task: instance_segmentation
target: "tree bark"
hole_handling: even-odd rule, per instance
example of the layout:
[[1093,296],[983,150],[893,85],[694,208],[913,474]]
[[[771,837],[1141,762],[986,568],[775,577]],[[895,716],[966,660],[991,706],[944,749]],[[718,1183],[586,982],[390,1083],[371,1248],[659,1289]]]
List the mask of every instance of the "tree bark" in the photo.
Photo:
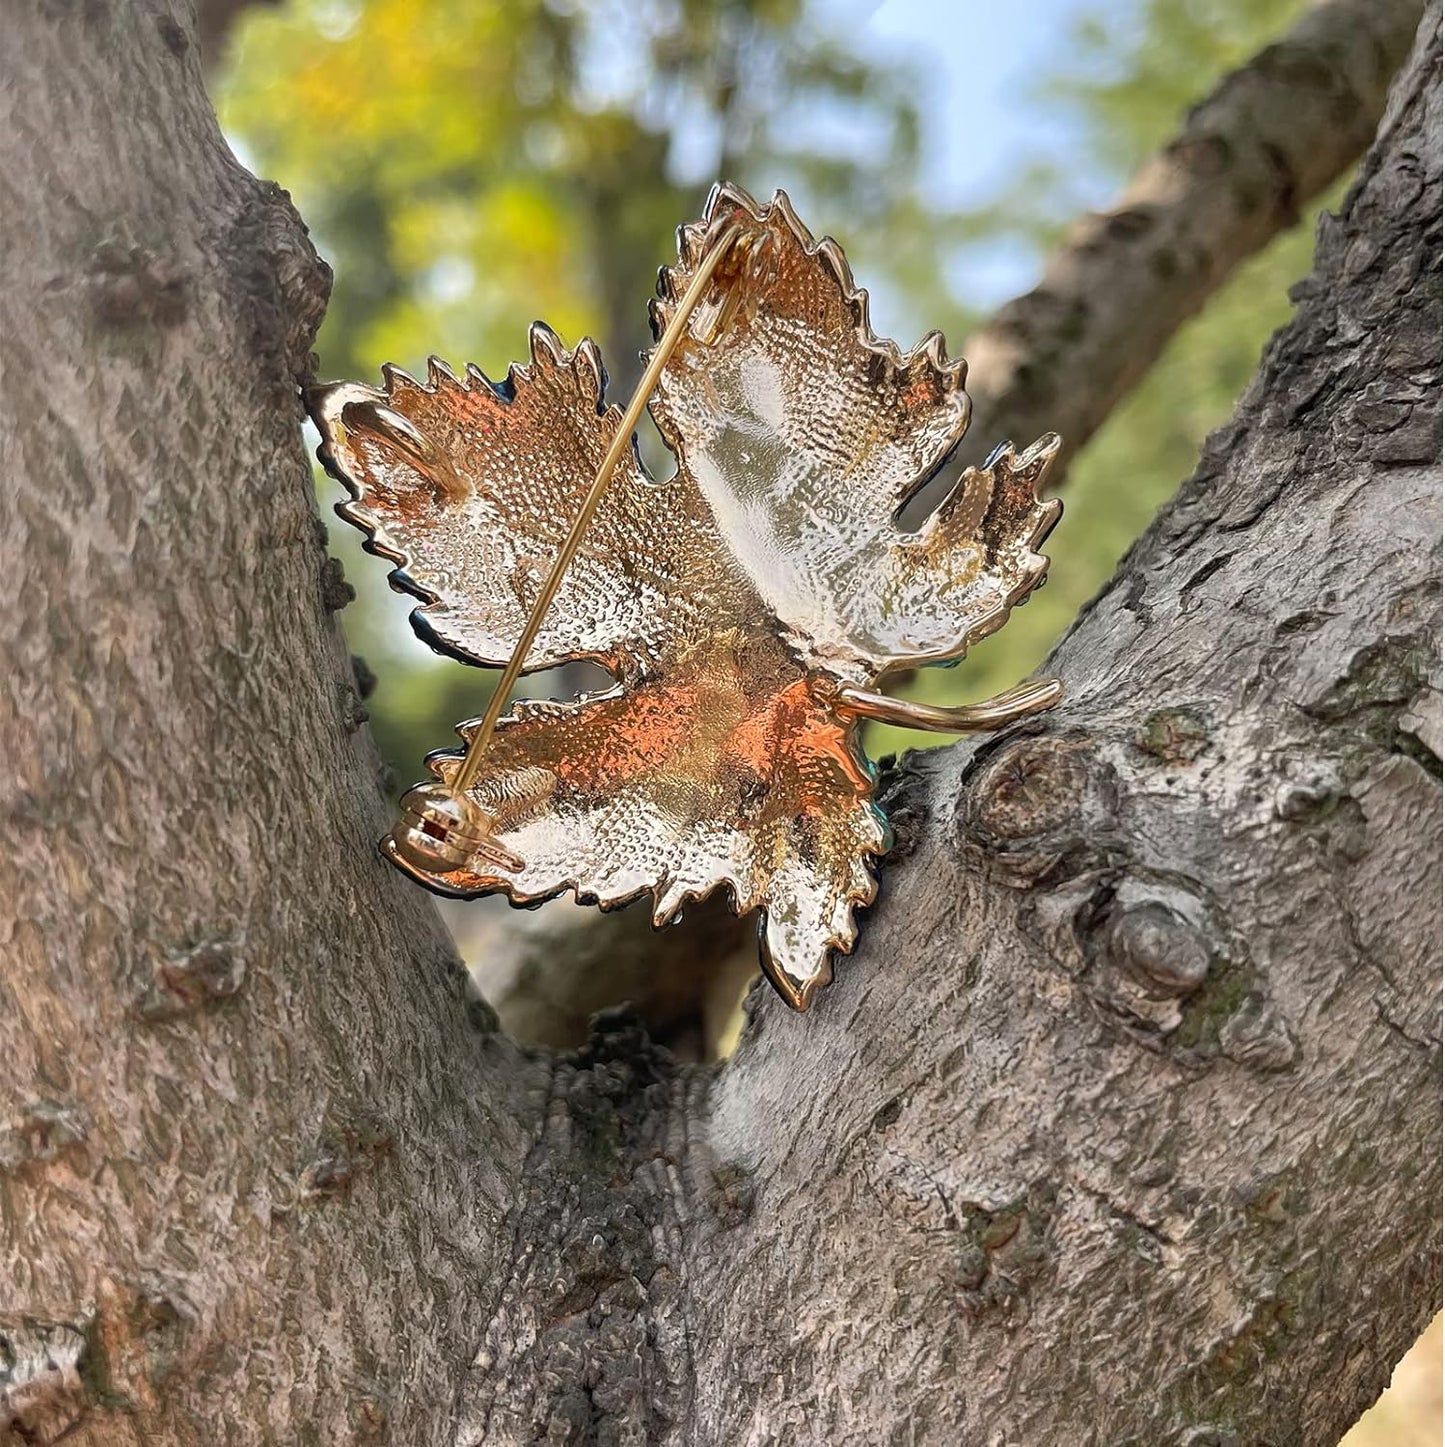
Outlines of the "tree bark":
[[1436,4],[1343,218],[1322,224],[1317,269],[1234,417],[1207,445],[1201,465],[1047,665],[1070,683],[1070,701],[1036,729],[916,758],[899,773],[894,808],[917,821],[863,945],[813,1019],[791,1019],[765,1001],[709,1099],[707,1138],[753,1187],[751,1220],[694,1266],[694,1339],[724,1344],[698,1375],[706,1440],[906,1440],[993,1443],[1333,1443],[1379,1390],[1440,1299],[1440,774],[1439,742],[1440,22]]
[[141,1443],[351,1441],[384,1416],[394,1442],[437,1441],[510,1245],[506,1221],[545,1072],[491,1033],[489,1011],[472,1001],[436,912],[374,855],[386,817],[340,631],[322,604],[327,564],[300,432],[298,387],[328,282],[284,193],[247,175],[226,149],[205,96],[186,5],[7,5],[0,71],[0,474],[5,496],[0,552],[12,599],[0,622],[0,745],[7,767],[0,851],[5,966],[0,984],[0,1435],[34,1442]]
[[1370,1401],[1439,1292],[1439,5],[1435,5],[1343,217],[1322,226],[1317,269],[1234,419],[1054,656],[1071,700],[1033,728],[904,761],[888,785],[900,846],[858,952],[808,1017],[757,990],[740,1050],[723,1068],[682,1067],[619,1014],[570,1056],[519,1051],[471,998],[429,904],[374,858],[384,819],[340,637],[329,616],[296,394],[326,281],[284,196],[240,171],[215,130],[179,11],[12,6],[0,128],[0,476],[11,521],[0,542],[15,588],[3,624],[0,743],[12,769],[2,815],[6,964],[0,991],[0,1431],[33,1443],[508,1442],[1331,1443]]

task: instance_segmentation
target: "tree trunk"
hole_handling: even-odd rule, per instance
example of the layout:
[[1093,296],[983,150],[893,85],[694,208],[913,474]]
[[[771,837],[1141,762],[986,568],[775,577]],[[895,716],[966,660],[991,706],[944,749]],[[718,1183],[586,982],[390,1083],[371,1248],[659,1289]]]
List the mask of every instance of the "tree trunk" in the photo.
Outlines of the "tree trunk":
[[2,818],[6,961],[0,997],[0,1429],[19,1441],[85,1443],[462,1442],[1332,1443],[1368,1402],[1435,1306],[1439,1285],[1439,5],[1435,5],[1343,217],[1322,227],[1317,270],[1232,422],[1053,657],[1071,701],[1037,726],[903,762],[887,789],[900,843],[858,953],[808,1017],[756,991],[740,1050],[722,1069],[679,1066],[621,1014],[601,1020],[585,1052],[531,1055],[508,1043],[466,985],[430,905],[375,857],[384,814],[343,642],[332,618],[296,399],[326,280],[285,197],[235,165],[208,109],[182,7],[27,4],[8,10],[0,136],[0,471],[13,602],[1,625],[0,744],[12,770]]
[[547,1072],[489,1034],[486,1008],[464,1004],[464,981],[433,907],[376,858],[374,840],[387,821],[341,635],[325,608],[328,571],[301,434],[298,387],[328,282],[284,193],[245,174],[227,150],[205,96],[185,6],[24,4],[6,6],[0,124],[0,475],[6,495],[0,549],[13,600],[0,621],[0,744],[9,772],[0,836],[5,962],[0,989],[0,1421],[23,1440],[122,1443],[351,1441],[369,1419],[390,1412],[393,1442],[437,1442],[511,1245],[507,1220]]

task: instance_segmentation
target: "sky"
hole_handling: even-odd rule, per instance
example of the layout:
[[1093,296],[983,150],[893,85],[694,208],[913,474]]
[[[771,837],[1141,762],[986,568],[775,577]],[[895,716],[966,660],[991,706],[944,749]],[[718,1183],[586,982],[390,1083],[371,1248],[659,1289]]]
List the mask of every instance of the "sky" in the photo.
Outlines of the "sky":
[[[858,55],[900,60],[918,74],[922,90],[924,179],[949,209],[981,206],[997,197],[1012,175],[1032,159],[1075,160],[1084,168],[1076,119],[1049,105],[1036,77],[1057,68],[1081,14],[1117,11],[1123,25],[1137,12],[1137,0],[1017,0],[1011,5],[978,0],[808,0],[817,27]],[[603,104],[634,99],[645,90],[645,46],[631,27],[645,22],[625,4],[609,3],[592,12],[599,20],[582,63],[582,88]],[[999,246],[970,249],[966,277],[948,276],[953,291],[975,309],[991,308],[1034,284],[1039,258]],[[670,167],[679,178],[706,186],[715,177],[719,137],[703,116],[669,109],[665,121],[674,132]],[[819,150],[866,150],[869,138],[856,110],[811,108],[787,114],[788,127],[805,131]],[[1086,182],[1081,191],[1090,204],[1104,203],[1113,182],[1100,176],[1093,191]],[[789,97],[778,96],[780,113]]]
[[1062,116],[1051,115],[1045,102],[1033,91],[1035,70],[1060,53],[1078,16],[1101,8],[1097,0],[1023,0],[1012,5],[963,0],[818,0],[818,8],[857,28],[861,50],[878,42],[926,68],[936,126],[924,149],[933,160],[931,177],[950,202],[982,201],[995,192],[1016,158],[1070,145],[1070,126]]
[[[1101,0],[1017,0],[1011,4],[974,0],[816,0],[819,9],[856,32],[860,51],[879,45],[901,54],[922,71],[930,103],[925,109],[929,127],[923,139],[926,180],[949,206],[981,205],[996,196],[1011,174],[1032,158],[1056,156],[1078,146],[1076,126],[1037,92],[1035,74],[1063,53],[1077,18],[1106,7]],[[1001,247],[973,251],[959,292],[975,307],[992,307],[1029,288],[1036,278],[1037,258]],[[1107,201],[1109,182],[1100,177],[1094,202]],[[1133,13],[1133,0],[1111,0],[1122,16]]]

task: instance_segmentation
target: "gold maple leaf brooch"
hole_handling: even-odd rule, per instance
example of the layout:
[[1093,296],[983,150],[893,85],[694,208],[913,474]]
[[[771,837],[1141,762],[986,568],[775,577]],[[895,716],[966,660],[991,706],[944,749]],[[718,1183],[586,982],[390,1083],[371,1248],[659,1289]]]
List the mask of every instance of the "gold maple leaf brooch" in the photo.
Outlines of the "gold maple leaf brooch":
[[[1047,678],[970,708],[930,708],[874,692],[888,673],[957,660],[1042,582],[1048,561],[1035,550],[1061,512],[1037,492],[1059,442],[1050,434],[1020,454],[1002,445],[981,470],[968,469],[917,532],[899,527],[902,506],[948,459],[970,420],[963,361],[949,361],[936,331],[908,354],[874,336],[841,249],[829,238],[815,244],[781,192],[765,207],[734,187],[715,187],[701,220],[679,229],[679,264],[662,271],[650,318],[657,341],[629,408],[607,407],[601,354],[590,339],[569,350],[540,322],[530,330],[530,358],[496,384],[472,366],[461,379],[433,359],[426,384],[387,366],[384,391],[348,382],[316,388],[307,399],[323,438],[320,457],[353,497],[339,509],[395,567],[393,586],[422,598],[413,625],[434,649],[477,665],[506,666],[484,717],[458,726],[468,748],[428,758],[435,781],[410,790],[383,853],[417,882],[451,897],[500,892],[524,906],[566,891],[608,909],[650,893],[655,925],[674,922],[686,903],[725,885],[736,913],[757,909],[763,970],[789,1004],[804,1010],[856,939],[855,909],[876,897],[875,860],[890,848],[890,826],[874,799],[876,773],[858,745],[863,718],[955,733],[995,727],[1052,705],[1062,690]],[[567,702],[520,700],[501,717],[520,673],[583,659],[602,665],[615,685]],[[647,405],[678,466],[667,481],[647,475],[633,431]]]

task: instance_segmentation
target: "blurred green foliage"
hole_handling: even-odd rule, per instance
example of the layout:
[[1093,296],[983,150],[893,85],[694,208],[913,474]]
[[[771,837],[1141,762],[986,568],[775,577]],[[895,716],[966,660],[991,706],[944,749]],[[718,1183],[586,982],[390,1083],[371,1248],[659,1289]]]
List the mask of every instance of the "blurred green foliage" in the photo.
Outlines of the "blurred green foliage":
[[[543,316],[568,340],[598,336],[620,397],[634,380],[656,268],[671,256],[673,227],[696,212],[707,181],[725,175],[762,194],[789,188],[804,215],[843,240],[860,281],[885,287],[912,326],[904,342],[937,325],[957,342],[970,322],[968,299],[949,292],[944,259],[1000,243],[1039,257],[1081,207],[1080,174],[1120,181],[1220,76],[1284,30],[1304,0],[1115,0],[1083,19],[1063,69],[1042,76],[1026,104],[1064,109],[1081,142],[1068,164],[1031,164],[989,205],[964,218],[932,205],[919,180],[923,126],[916,73],[902,61],[859,52],[833,6],[818,0],[297,0],[245,16],[217,85],[222,121],[249,164],[289,187],[337,276],[319,347],[322,376],[372,377],[384,359],[416,368],[429,351],[500,374],[524,349],[527,324]],[[1048,587],[958,670],[925,670],[911,686],[917,696],[958,701],[1004,688],[1032,669],[1192,465],[1204,433],[1223,419],[1254,368],[1262,342],[1288,316],[1287,288],[1309,270],[1313,214],[1249,265],[1191,326],[1075,463]],[[429,656],[404,630],[409,604],[386,593],[383,564],[364,557],[349,529],[335,525],[331,539],[360,595],[345,617],[348,635],[382,680],[371,706],[377,741],[405,780],[416,777],[423,752],[449,742],[451,725],[484,706],[488,676]],[[947,741],[879,729],[870,750]]]
[[[673,257],[673,229],[696,212],[706,184],[723,175],[765,192],[782,185],[809,195],[815,213],[844,216],[861,236],[911,235],[919,140],[911,72],[857,58],[802,0],[601,0],[570,5],[544,0],[294,0],[279,11],[258,9],[245,17],[219,88],[222,121],[255,165],[290,188],[336,273],[334,296],[318,344],[325,370],[352,376],[372,375],[383,359],[415,367],[431,351],[500,374],[524,346],[527,324],[542,316],[565,338],[597,337],[620,389],[635,377],[657,268]],[[818,129],[799,118],[844,118],[856,152],[809,147],[800,138]]]

